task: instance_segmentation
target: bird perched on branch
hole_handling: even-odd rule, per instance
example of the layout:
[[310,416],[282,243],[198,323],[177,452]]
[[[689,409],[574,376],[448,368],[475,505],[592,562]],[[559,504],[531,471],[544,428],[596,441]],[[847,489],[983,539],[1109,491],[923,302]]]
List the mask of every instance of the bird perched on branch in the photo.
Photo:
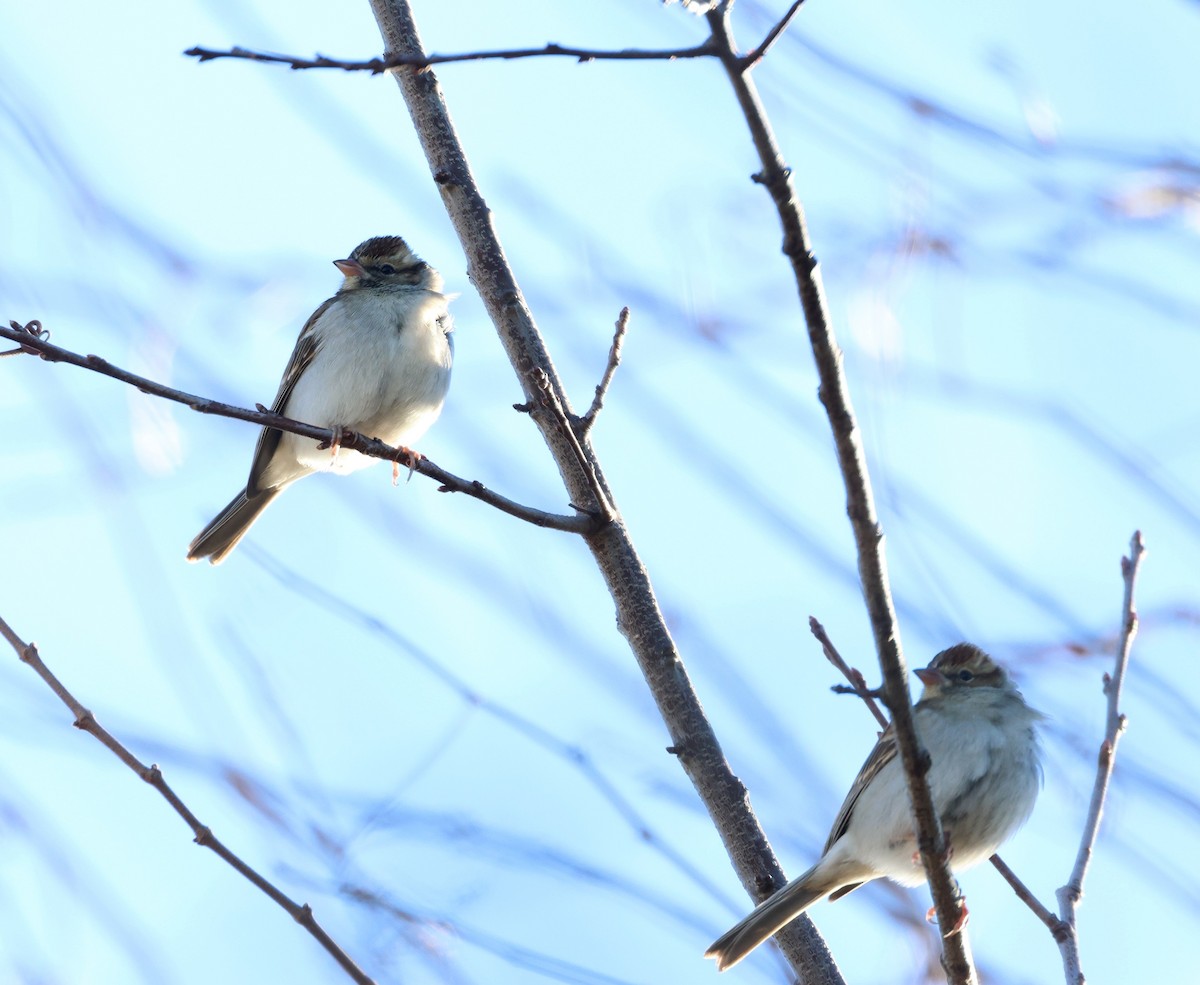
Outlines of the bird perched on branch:
[[[452,361],[452,323],[440,273],[414,254],[400,236],[383,236],[364,241],[345,259],[333,261],[345,278],[337,293],[318,307],[301,330],[270,411],[339,432],[345,428],[402,448],[422,436],[440,413],[449,385]],[[260,432],[247,485],[194,539],[187,554],[189,562],[208,557],[214,565],[224,560],[264,510],[288,485],[315,471],[351,472],[377,461],[347,448],[319,448],[317,440],[267,427]]]
[[[932,761],[926,778],[951,851],[951,867],[962,870],[991,856],[1027,819],[1033,808],[1041,782],[1040,752],[1034,725],[1044,717],[1028,705],[1005,671],[978,647],[962,642],[939,653],[927,667],[916,671],[925,688],[913,711],[914,726]],[[908,887],[926,880],[918,850],[905,774],[897,750],[893,728],[888,725],[860,771],[835,820],[821,857],[811,869],[787,884],[711,945],[705,956],[716,959],[718,970],[730,968],[813,904],[827,897],[835,900],[871,880],[885,876]]]

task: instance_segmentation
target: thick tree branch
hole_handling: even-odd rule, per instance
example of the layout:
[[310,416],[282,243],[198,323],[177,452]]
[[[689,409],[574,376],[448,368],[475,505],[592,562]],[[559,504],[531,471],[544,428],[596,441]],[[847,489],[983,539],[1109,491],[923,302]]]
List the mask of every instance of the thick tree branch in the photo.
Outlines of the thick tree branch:
[[296,903],[223,844],[193,813],[167,783],[157,764],[146,766],[115,737],[100,724],[90,710],[83,706],[47,667],[34,644],[24,642],[1,617],[0,633],[14,649],[21,661],[32,668],[74,715],[74,726],[90,734],[107,748],[141,779],[155,788],[188,825],[191,829],[196,843],[211,850],[287,912],[293,919],[307,930],[338,963],[352,980],[363,985],[372,985],[372,981],[317,922],[309,905]]
[[23,326],[11,321],[9,329],[0,325],[0,337],[18,341],[20,350],[52,362],[62,362],[93,371],[136,387],[142,392],[183,404],[198,412],[242,420],[315,439],[327,446],[336,439],[342,448],[405,466],[440,483],[439,491],[462,493],[494,507],[502,512],[540,527],[579,534],[595,529],[604,522],[602,518],[584,513],[576,516],[553,514],[517,503],[492,491],[478,481],[461,478],[443,469],[425,457],[392,447],[377,439],[347,430],[335,434],[331,429],[296,421],[260,408],[254,411],[177,390],[122,369],[95,355],[81,355],[49,343],[39,321]]
[[910,693],[884,558],[884,536],[877,517],[864,454],[842,366],[842,355],[832,330],[817,263],[811,247],[804,215],[751,76],[734,44],[727,5],[706,13],[712,36],[747,123],[763,169],[754,178],[770,192],[784,229],[783,250],[792,263],[820,381],[819,395],[829,419],[847,495],[847,510],[857,547],[860,578],[884,681],[884,699],[895,725],[897,744],[908,780],[919,844],[944,939],[942,960],[950,982],[960,985],[978,982],[963,924],[965,914],[960,891],[948,864],[948,850],[925,776],[930,759],[914,731]]
[[486,60],[512,60],[539,57],[570,57],[582,63],[603,60],[636,60],[668,61],[712,56],[716,53],[709,44],[682,48],[654,50],[636,49],[608,50],[580,48],[551,43],[539,48],[489,50],[441,55],[433,54],[392,54],[365,60],[342,60],[320,55],[309,58],[250,50],[239,46],[224,50],[193,47],[183,53],[202,62],[223,59],[236,59],[286,65],[295,70],[320,69],[337,69],[349,72],[368,72],[378,74],[402,67],[427,67],[435,65]]
[[1098,753],[1097,773],[1075,863],[1067,883],[1057,891],[1061,920],[1067,931],[1058,939],[1067,985],[1084,985],[1085,979],[1081,969],[1076,920],[1078,906],[1083,896],[1083,884],[1092,858],[1115,761],[1117,744],[1126,726],[1126,720],[1120,709],[1120,696],[1138,623],[1135,595],[1136,580],[1145,549],[1141,533],[1137,531],[1132,535],[1129,557],[1123,557],[1121,567],[1124,584],[1121,629],[1113,674],[1104,674],[1103,687],[1107,700],[1107,710],[1105,734]]
[[[707,808],[744,884],[757,896],[767,895],[786,880],[748,803],[744,786],[731,772],[697,698],[657,602],[651,583],[617,509],[587,435],[574,432],[571,408],[538,329],[508,263],[493,224],[493,216],[476,185],[434,72],[409,68],[394,71],[447,210],[467,257],[470,277],[486,305],[530,405],[539,406],[544,387],[567,417],[565,422],[553,414],[532,413],[562,476],[571,502],[604,513],[607,504],[613,521],[585,537],[615,602],[619,627],[628,641],[667,726],[672,748]],[[785,953],[804,983],[838,982],[842,980],[825,945],[808,920],[800,920],[779,936]],[[389,58],[425,59],[411,9],[405,0],[371,0]]]

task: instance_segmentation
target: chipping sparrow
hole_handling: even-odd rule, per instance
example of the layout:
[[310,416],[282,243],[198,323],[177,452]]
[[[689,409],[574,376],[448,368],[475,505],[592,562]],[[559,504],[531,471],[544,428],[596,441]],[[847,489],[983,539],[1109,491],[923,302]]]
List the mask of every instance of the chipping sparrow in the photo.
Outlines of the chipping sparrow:
[[[451,319],[440,273],[416,256],[400,236],[373,237],[359,245],[347,259],[333,261],[345,278],[337,293],[316,309],[301,331],[270,410],[300,421],[334,429],[347,428],[396,446],[417,440],[439,415],[448,388],[452,361]],[[344,474],[377,461],[351,450],[319,449],[317,441],[266,427],[260,433],[247,485],[201,532],[189,546],[188,561],[209,557],[217,565],[229,554],[269,503],[292,482],[320,469]]]
[[[1003,668],[977,647],[963,642],[940,652],[926,668],[916,671],[925,688],[913,711],[915,727],[932,761],[926,777],[952,852],[952,868],[961,870],[989,857],[1031,814],[1041,781],[1040,755],[1034,725],[1045,716],[1029,707]],[[905,775],[890,726],[885,729],[859,773],[836,818],[820,860],[809,870],[786,885],[710,946],[705,956],[716,959],[718,970],[730,968],[811,905],[827,896],[836,900],[868,880],[886,876],[903,885],[916,886],[926,879],[916,842]]]

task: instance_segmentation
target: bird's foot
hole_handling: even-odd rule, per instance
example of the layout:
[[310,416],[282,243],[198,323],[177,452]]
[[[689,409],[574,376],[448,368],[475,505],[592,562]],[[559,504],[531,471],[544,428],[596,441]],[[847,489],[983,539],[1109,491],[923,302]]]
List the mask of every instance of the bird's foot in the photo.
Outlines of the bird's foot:
[[[350,428],[336,424],[331,427],[333,438],[327,443],[331,451],[331,458],[336,460],[343,440],[353,440],[355,432]],[[320,447],[324,447],[326,443],[322,442]]]
[[393,486],[398,485],[398,481],[401,462],[408,468],[408,476],[406,481],[410,481],[417,466],[424,456],[420,453],[403,446],[398,446],[396,455],[393,459],[393,474],[392,478]]
[[[969,912],[965,900],[961,900],[959,916],[951,928],[947,931],[943,932],[943,937],[948,938],[960,933],[967,924],[969,919]],[[931,906],[927,912],[926,917],[927,922],[936,923],[936,907]]]

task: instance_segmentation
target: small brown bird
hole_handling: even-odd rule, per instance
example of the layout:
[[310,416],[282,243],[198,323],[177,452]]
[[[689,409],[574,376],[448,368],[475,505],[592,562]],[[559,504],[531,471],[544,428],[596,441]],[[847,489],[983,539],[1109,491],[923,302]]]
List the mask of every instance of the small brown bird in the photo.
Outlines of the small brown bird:
[[[318,307],[301,331],[270,410],[296,420],[333,429],[347,428],[397,447],[416,441],[438,417],[448,389],[452,362],[452,322],[440,273],[415,255],[400,236],[384,236],[363,241],[346,259],[333,261],[345,277],[337,293]],[[292,483],[314,471],[350,472],[377,461],[348,449],[318,449],[317,441],[266,427],[260,433],[247,485],[194,539],[187,554],[189,562],[208,557],[214,565],[224,560],[274,498]]]
[[[1034,725],[1045,716],[1029,707],[1003,668],[977,647],[963,642],[940,652],[926,668],[916,671],[925,688],[912,713],[917,731],[932,761],[927,777],[933,800],[953,849],[952,867],[962,870],[991,856],[1027,819],[1033,808],[1041,782],[1040,752]],[[716,959],[718,971],[732,967],[793,919],[823,898],[837,899],[873,879],[886,877],[910,887],[926,880],[913,827],[907,784],[891,725],[883,733],[856,778],[836,818],[821,857],[813,867],[778,891],[711,945],[704,956]]]

